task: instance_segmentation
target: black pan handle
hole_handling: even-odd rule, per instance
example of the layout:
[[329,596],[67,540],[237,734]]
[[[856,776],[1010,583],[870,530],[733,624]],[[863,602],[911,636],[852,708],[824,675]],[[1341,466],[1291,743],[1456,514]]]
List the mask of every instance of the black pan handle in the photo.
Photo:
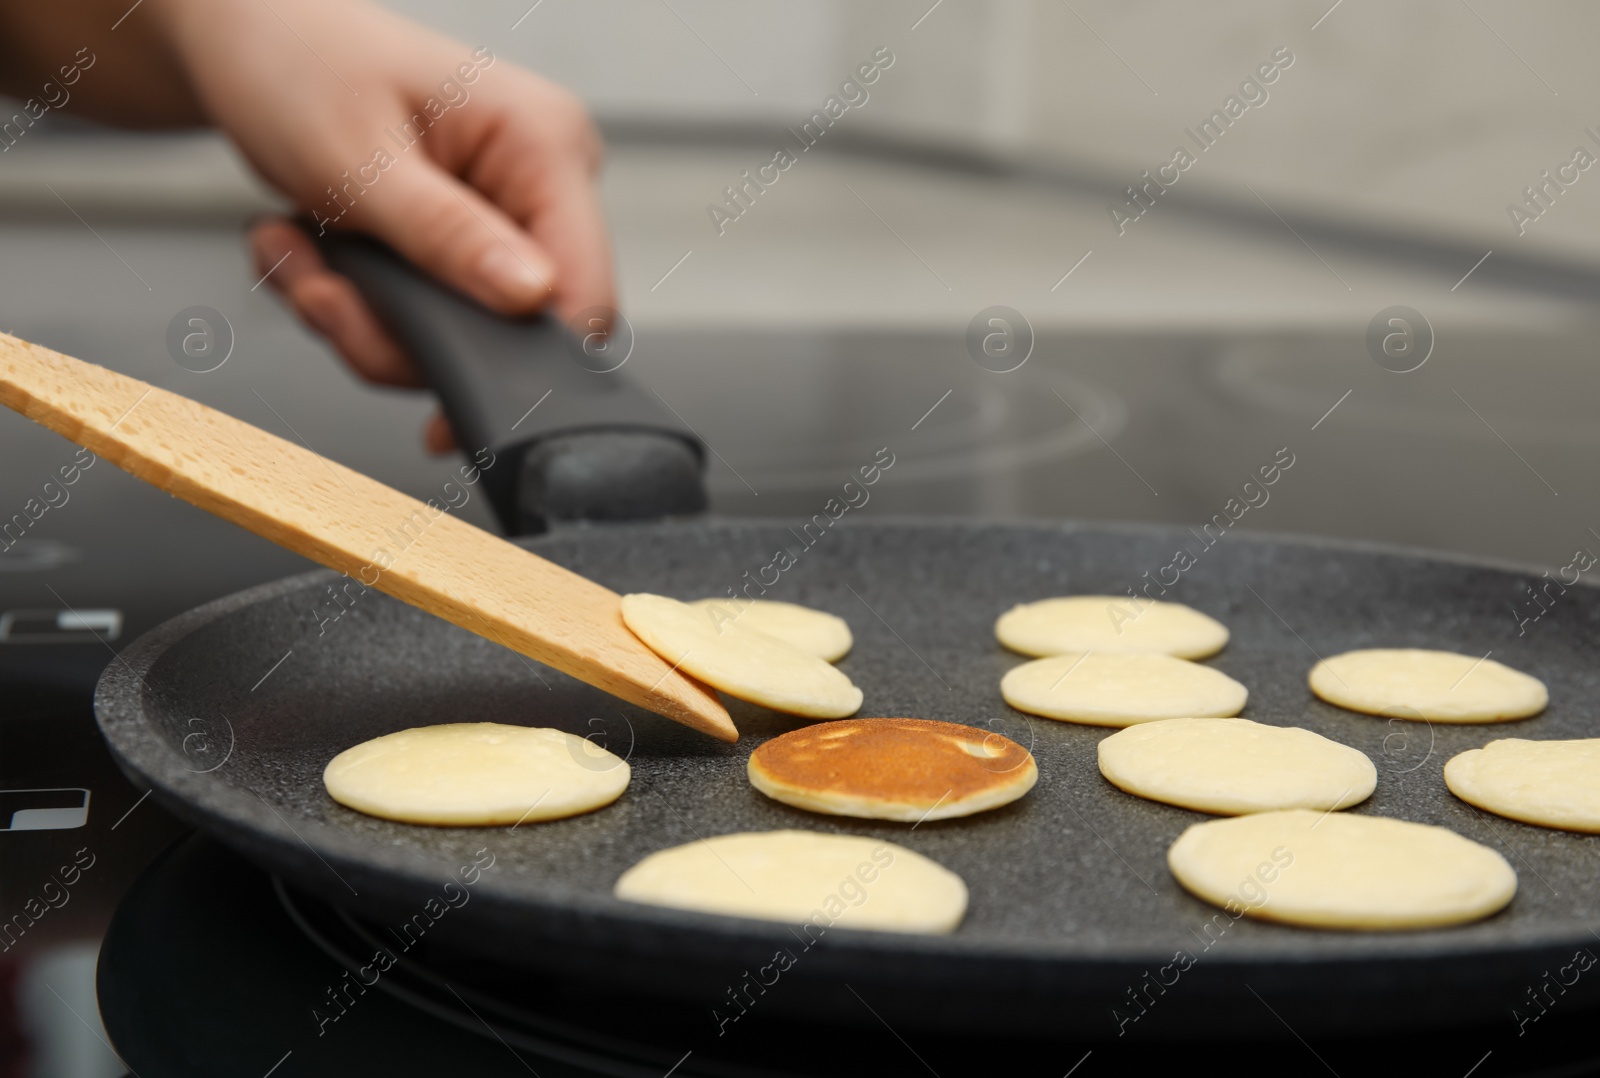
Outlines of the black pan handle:
[[[703,479],[705,451],[701,441],[670,412],[615,368],[627,357],[613,354],[624,342],[592,335],[579,342],[560,322],[543,314],[519,318],[500,315],[435,281],[381,242],[359,234],[327,232],[314,239],[328,266],[351,280],[384,324],[424,372],[464,450],[478,462],[489,499],[508,534],[534,534],[555,522],[644,520],[703,511],[708,504]],[[314,236],[317,227],[301,223]]]

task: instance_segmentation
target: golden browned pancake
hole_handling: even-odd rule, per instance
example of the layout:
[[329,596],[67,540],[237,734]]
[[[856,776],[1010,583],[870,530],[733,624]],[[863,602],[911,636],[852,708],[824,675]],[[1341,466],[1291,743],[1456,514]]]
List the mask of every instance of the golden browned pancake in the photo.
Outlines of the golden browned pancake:
[[1015,801],[1037,782],[1037,768],[1029,750],[998,734],[958,724],[907,718],[867,718],[827,722],[795,730],[764,743],[752,753],[746,770],[753,785],[768,796],[794,806],[828,814],[916,822],[968,815]]

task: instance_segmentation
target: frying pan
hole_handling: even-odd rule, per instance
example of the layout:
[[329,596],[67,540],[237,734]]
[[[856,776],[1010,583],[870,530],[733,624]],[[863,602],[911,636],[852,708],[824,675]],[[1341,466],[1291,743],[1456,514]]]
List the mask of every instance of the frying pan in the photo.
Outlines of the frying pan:
[[[316,572],[238,594],[179,617],[137,640],[105,674],[96,697],[101,727],[120,763],[172,811],[304,889],[352,910],[385,936],[423,916],[427,942],[579,978],[619,978],[676,999],[728,1014],[730,988],[773,1013],[860,1020],[863,1000],[895,1029],[937,1027],[1116,1038],[1136,1012],[1139,1031],[1215,1035],[1281,1034],[1280,1018],[1304,1037],[1474,1021],[1505,1022],[1543,976],[1597,945],[1596,839],[1487,817],[1447,793],[1440,768],[1451,755],[1501,736],[1572,738],[1600,733],[1596,595],[1575,587],[1523,638],[1507,608],[1522,583],[1514,573],[1404,553],[1231,534],[1205,553],[1174,595],[1227,623],[1234,637],[1212,664],[1251,688],[1246,718],[1305,727],[1366,752],[1380,767],[1376,794],[1355,810],[1443,825],[1501,851],[1519,872],[1520,890],[1509,909],[1478,924],[1432,932],[1340,933],[1236,921],[1185,893],[1164,868],[1165,850],[1200,814],[1127,796],[1097,775],[1095,747],[1108,730],[1028,719],[1003,705],[997,682],[1019,660],[993,642],[992,619],[1013,602],[1064,592],[1118,591],[1189,541],[1188,532],[1078,526],[842,521],[807,549],[784,524],[636,525],[528,540],[537,552],[620,591],[647,589],[684,597],[717,593],[786,546],[798,562],[768,594],[847,617],[858,641],[841,666],[866,693],[861,715],[908,715],[986,726],[1032,747],[1042,778],[1020,803],[974,817],[912,826],[813,815],[766,799],[743,778],[748,752],[795,721],[735,703],[741,741],[724,746],[625,704],[382,595],[366,596],[320,637],[312,611],[333,574]],[[969,914],[949,938],[830,930],[809,950],[790,927],[627,904],[609,896],[616,877],[651,851],[728,832],[782,828],[875,836],[912,848],[958,872],[972,890]],[[630,761],[634,781],[619,803],[587,816],[513,829],[424,828],[370,818],[332,803],[319,780],[325,762],[350,745],[401,728],[465,720],[553,726],[600,741]],[[1545,715],[1508,727],[1435,726],[1344,712],[1311,698],[1304,678],[1316,655],[1381,644],[1486,652],[1547,682],[1552,700]],[[444,884],[493,857],[465,904],[435,916]],[[770,988],[741,988],[782,950],[796,958]],[[1181,951],[1195,959],[1164,992],[1147,983]]]
[[[168,622],[135,641],[101,678],[95,708],[114,756],[168,808],[306,892],[345,907],[406,961],[433,953],[474,954],[568,979],[617,982],[706,1011],[701,1037],[716,1037],[750,1007],[797,1018],[1092,1039],[1127,1035],[1231,1037],[1371,1033],[1480,1021],[1501,1023],[1578,950],[1598,947],[1600,840],[1491,818],[1450,796],[1441,779],[1445,759],[1497,737],[1600,737],[1600,602],[1589,588],[1572,588],[1524,635],[1511,611],[1525,583],[1509,571],[1397,551],[1231,534],[1207,547],[1187,530],[876,520],[866,505],[833,522],[819,503],[817,518],[789,523],[682,522],[559,529],[521,541],[542,555],[614,589],[697,598],[765,580],[765,597],[808,604],[847,618],[858,642],[841,667],[866,693],[860,715],[911,716],[984,726],[1032,748],[1042,777],[1021,802],[970,818],[910,825],[818,816],[765,799],[743,777],[749,751],[797,721],[733,701],[740,742],[720,745],[373,591],[328,620],[329,572],[314,572],[222,599]],[[1380,767],[1375,796],[1354,810],[1446,826],[1504,852],[1521,877],[1510,908],[1478,924],[1434,932],[1340,933],[1234,920],[1183,891],[1165,868],[1165,850],[1200,814],[1124,795],[1098,776],[1095,746],[1110,731],[1028,718],[1003,704],[998,681],[1020,659],[995,644],[993,618],[1013,603],[1062,593],[1125,593],[1182,549],[1197,559],[1167,594],[1223,620],[1234,636],[1212,664],[1250,687],[1246,718],[1308,728],[1366,752]],[[586,362],[548,322],[506,324],[427,283],[373,244],[323,242],[331,263],[354,278],[429,373],[464,444],[491,444],[520,462],[495,504],[509,531],[538,531],[557,520],[648,518],[700,509],[698,439],[607,367]],[[874,836],[910,847],[961,874],[972,894],[967,918],[953,936],[927,937],[830,929],[814,940],[789,926],[622,903],[610,896],[616,877],[651,851],[730,832],[782,828]],[[550,726],[594,739],[629,761],[633,784],[616,805],[572,819],[513,828],[426,828],[370,818],[333,803],[319,779],[327,760],[356,743],[397,730],[460,720]],[[1377,644],[1487,653],[1546,681],[1552,701],[1545,715],[1510,726],[1445,726],[1347,713],[1313,699],[1304,678],[1317,656]],[[564,387],[575,403],[509,422],[541,386],[503,387],[533,371]],[[794,562],[772,582],[769,566],[783,549]]]

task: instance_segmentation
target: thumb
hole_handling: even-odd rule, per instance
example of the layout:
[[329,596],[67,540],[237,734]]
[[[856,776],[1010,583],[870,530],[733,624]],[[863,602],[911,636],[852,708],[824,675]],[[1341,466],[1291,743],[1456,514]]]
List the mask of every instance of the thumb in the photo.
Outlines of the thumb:
[[536,309],[549,298],[555,284],[554,260],[522,227],[477,192],[420,155],[397,162],[364,195],[350,215],[352,225],[376,235],[428,273],[495,310],[515,315]]

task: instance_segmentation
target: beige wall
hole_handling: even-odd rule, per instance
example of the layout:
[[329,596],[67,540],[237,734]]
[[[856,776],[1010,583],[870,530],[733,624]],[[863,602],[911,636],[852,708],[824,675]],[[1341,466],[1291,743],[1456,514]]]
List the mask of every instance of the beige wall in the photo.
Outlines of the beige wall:
[[1591,52],[1600,38],[1600,5],[1503,2],[1499,0],[1387,3],[1346,0],[1312,31],[1333,0],[1285,4],[1233,0],[1196,4],[1084,0],[1072,6],[1159,92],[1155,96],[1058,1],[1039,2],[1030,39],[1028,142],[1035,147],[1110,169],[1141,168],[1166,157],[1184,129],[1212,111],[1278,45],[1291,49],[1297,61],[1278,78],[1264,107],[1253,109],[1184,178],[1248,201],[1247,181],[1279,209],[1335,207],[1368,223],[1468,239],[1505,252],[1524,248],[1600,260],[1600,167],[1581,173],[1543,218],[1519,235],[1505,210],[1543,170],[1570,161],[1579,145],[1600,156],[1600,146],[1583,131],[1600,123],[1600,74]]

